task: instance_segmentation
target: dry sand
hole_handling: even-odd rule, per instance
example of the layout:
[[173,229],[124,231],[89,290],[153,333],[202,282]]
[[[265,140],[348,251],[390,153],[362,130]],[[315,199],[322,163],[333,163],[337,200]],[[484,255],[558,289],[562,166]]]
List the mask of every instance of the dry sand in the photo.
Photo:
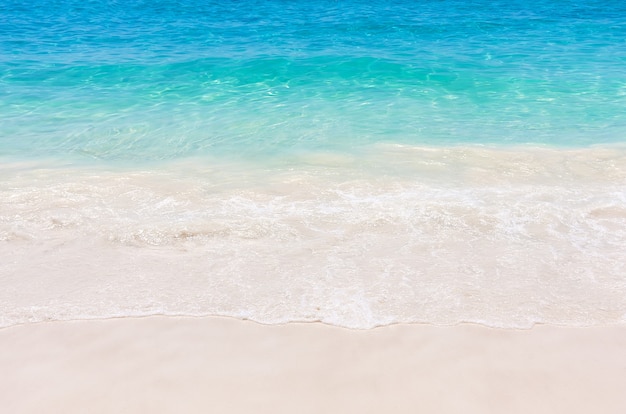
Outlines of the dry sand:
[[193,318],[152,317],[91,321],[57,322],[12,327],[0,331],[0,412],[13,413],[405,413],[626,413],[626,326],[587,328],[565,328],[538,326],[529,331],[501,330],[469,325],[442,327],[419,325],[397,325],[366,331],[355,331],[318,324],[294,324],[271,326],[225,318]]

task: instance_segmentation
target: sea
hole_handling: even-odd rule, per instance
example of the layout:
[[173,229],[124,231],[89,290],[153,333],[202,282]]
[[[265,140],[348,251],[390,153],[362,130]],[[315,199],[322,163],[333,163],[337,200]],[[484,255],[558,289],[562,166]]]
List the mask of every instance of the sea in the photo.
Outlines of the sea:
[[48,321],[165,315],[234,317],[263,323],[318,322],[359,330],[403,322],[445,325],[473,323],[500,328],[525,329],[537,324],[588,326],[626,324],[626,2],[614,0],[388,0],[264,0],[2,0],[0,16],[0,327]]

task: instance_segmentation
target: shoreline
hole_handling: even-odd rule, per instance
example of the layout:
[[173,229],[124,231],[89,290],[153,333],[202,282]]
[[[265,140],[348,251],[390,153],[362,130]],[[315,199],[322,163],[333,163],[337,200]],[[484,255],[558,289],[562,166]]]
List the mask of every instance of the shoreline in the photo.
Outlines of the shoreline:
[[42,169],[2,170],[0,189],[0,281],[6,288],[0,292],[0,326],[29,321],[167,313],[172,314],[249,316],[259,321],[273,323],[288,320],[319,320],[336,325],[365,328],[390,322],[430,322],[441,325],[462,321],[483,322],[487,325],[527,327],[538,321],[554,324],[592,325],[625,322],[625,276],[626,200],[622,183],[626,181],[626,151],[597,150],[565,152],[536,150],[526,153],[480,149],[427,150],[391,147],[363,158],[302,157],[293,170],[284,165],[263,170],[184,162],[165,170],[101,171],[70,167],[54,171]]
[[315,323],[297,323],[270,325],[224,317],[153,317],[41,323],[14,326],[0,329],[0,367],[4,374],[0,380],[0,405],[8,412],[24,413],[123,412],[133,413],[204,412],[372,412],[447,412],[483,413],[487,412],[580,413],[594,411],[616,413],[626,411],[626,399],[621,390],[626,374],[626,325],[579,328],[538,325],[528,330],[498,329],[469,324],[446,326],[399,324],[367,330],[353,330]]

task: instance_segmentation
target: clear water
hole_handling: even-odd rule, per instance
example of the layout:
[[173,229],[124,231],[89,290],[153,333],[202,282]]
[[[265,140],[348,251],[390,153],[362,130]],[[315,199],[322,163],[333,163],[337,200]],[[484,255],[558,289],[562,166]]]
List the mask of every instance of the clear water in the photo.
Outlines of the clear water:
[[575,147],[624,141],[626,124],[623,112],[626,102],[626,5],[617,1],[578,2],[398,1],[375,4],[363,1],[264,2],[197,1],[72,1],[4,2],[0,19],[0,125],[0,151],[11,156],[89,157],[110,160],[167,159],[204,154],[265,156],[276,153],[325,150],[349,151],[357,147],[382,142],[415,145],[497,144],[541,144]]
[[360,329],[395,322],[455,323],[474,322],[503,327],[527,327],[539,322],[579,326],[626,321],[626,165],[626,4],[618,1],[394,1],[375,4],[364,1],[44,1],[26,2],[7,0],[0,7],[0,283],[0,325],[47,320],[157,314],[230,315],[270,323],[311,319]]

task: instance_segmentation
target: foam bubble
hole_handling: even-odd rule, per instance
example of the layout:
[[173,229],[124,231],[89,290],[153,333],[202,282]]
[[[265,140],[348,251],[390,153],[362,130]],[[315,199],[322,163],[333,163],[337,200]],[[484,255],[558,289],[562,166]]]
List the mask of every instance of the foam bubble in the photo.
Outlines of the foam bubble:
[[446,324],[472,322],[501,327],[527,328],[536,323],[581,326],[624,322],[626,285],[626,187],[626,151],[617,147],[580,150],[460,148],[417,148],[381,146],[359,157],[314,156],[265,164],[228,165],[202,159],[141,169],[98,170],[94,168],[4,165],[0,173],[0,281],[4,287],[0,295],[0,326],[48,320],[152,315],[226,315],[270,323],[293,321],[317,321],[354,328],[365,328],[399,322]]

